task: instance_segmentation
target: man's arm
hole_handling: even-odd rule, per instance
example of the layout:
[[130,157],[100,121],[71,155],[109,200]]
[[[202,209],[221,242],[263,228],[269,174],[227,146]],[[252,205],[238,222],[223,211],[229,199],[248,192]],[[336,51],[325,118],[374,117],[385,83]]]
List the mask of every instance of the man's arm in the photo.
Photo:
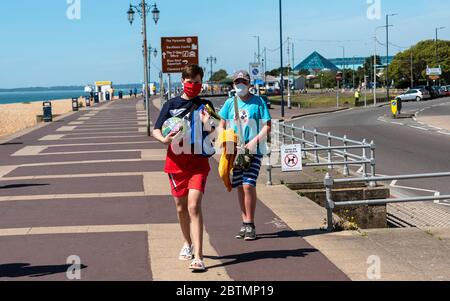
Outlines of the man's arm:
[[253,151],[253,152],[257,150],[258,145],[260,142],[265,140],[270,135],[272,127],[271,121],[270,121],[266,123],[256,137],[252,140],[245,146],[247,150]]
[[170,145],[174,140],[178,138],[178,136],[180,133],[172,135],[165,137],[162,135],[162,131],[160,129],[156,129],[154,130],[153,131],[153,137],[161,143],[165,145]]

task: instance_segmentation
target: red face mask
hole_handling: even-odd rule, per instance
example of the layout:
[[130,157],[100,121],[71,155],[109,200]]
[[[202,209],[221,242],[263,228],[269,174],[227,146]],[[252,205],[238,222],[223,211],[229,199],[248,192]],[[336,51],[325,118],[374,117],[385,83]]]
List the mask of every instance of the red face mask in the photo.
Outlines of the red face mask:
[[185,82],[184,85],[184,92],[189,98],[193,98],[197,97],[200,93],[202,89],[202,85],[201,83],[197,83]]

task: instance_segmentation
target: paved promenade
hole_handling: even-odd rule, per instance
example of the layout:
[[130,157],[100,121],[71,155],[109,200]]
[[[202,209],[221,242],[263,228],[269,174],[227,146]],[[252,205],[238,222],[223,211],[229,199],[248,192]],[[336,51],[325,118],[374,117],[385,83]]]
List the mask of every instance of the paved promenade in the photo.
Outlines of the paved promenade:
[[[238,205],[233,194],[228,194],[218,178],[216,161],[211,159],[212,171],[204,201],[206,262],[210,269],[207,273],[193,274],[187,270],[187,262],[178,262],[177,258],[182,242],[175,210],[166,175],[162,173],[165,155],[164,147],[145,134],[146,117],[141,100],[126,100],[105,104],[88,110],[70,114],[57,121],[0,144],[0,280],[68,280],[66,271],[71,270],[71,258],[81,259],[81,280],[342,280],[348,280],[347,276],[320,252],[303,239],[263,202],[259,202],[257,226],[262,238],[250,244],[233,238],[240,226]],[[157,108],[151,110],[157,115]]]

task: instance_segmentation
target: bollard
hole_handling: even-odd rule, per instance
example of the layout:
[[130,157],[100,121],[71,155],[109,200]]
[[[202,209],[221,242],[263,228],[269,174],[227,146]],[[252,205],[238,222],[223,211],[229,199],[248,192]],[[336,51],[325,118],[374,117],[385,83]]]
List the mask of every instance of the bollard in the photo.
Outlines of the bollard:
[[79,111],[79,109],[78,98],[72,98],[72,108],[74,112]]
[[94,95],[94,103],[97,104],[98,104],[100,100],[99,95],[99,94],[97,91]]
[[86,107],[90,107],[91,105],[91,101],[90,96],[85,96],[85,99]]
[[347,137],[345,134],[343,138],[344,140],[344,147],[345,145],[344,154],[344,161],[345,163],[343,173],[345,177],[348,177],[350,174],[349,169],[348,158],[347,145],[348,147]]
[[331,232],[334,230],[333,221],[333,211],[335,207],[335,205],[332,199],[332,190],[334,183],[334,179],[329,175],[331,174],[327,173],[324,180],[324,184],[326,191],[326,201],[325,205],[327,212],[327,231]]
[[48,101],[44,102],[43,103],[43,121],[46,122],[51,122],[53,121],[52,110],[52,103]]

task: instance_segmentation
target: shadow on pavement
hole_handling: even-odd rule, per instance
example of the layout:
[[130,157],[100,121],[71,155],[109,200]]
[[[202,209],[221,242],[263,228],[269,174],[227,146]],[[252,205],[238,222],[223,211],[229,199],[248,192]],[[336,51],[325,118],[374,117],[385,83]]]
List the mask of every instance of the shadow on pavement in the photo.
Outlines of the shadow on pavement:
[[231,255],[223,256],[206,256],[204,257],[214,260],[231,260],[224,263],[208,267],[208,269],[212,269],[222,267],[260,260],[265,259],[285,259],[289,257],[301,258],[306,257],[310,253],[314,253],[319,251],[316,249],[309,248],[307,249],[283,250],[277,250],[259,251],[240,254]]
[[4,143],[0,144],[0,146],[4,146],[15,145],[22,145],[25,143],[21,142],[10,142],[8,143]]
[[10,185],[0,186],[0,189],[7,189],[22,188],[27,187],[44,186],[48,186],[51,184],[12,184]]
[[[13,278],[24,277],[28,276],[29,277],[41,277],[56,274],[65,273],[73,266],[68,264],[63,265],[47,266],[32,266],[27,263],[16,263],[14,264],[10,264],[0,265],[0,278]],[[81,264],[80,269],[84,269],[88,267]]]
[[299,237],[306,237],[326,234],[330,233],[326,231],[321,229],[304,229],[306,230],[288,231],[287,230],[273,233],[259,234],[257,240],[266,239],[288,238]]

